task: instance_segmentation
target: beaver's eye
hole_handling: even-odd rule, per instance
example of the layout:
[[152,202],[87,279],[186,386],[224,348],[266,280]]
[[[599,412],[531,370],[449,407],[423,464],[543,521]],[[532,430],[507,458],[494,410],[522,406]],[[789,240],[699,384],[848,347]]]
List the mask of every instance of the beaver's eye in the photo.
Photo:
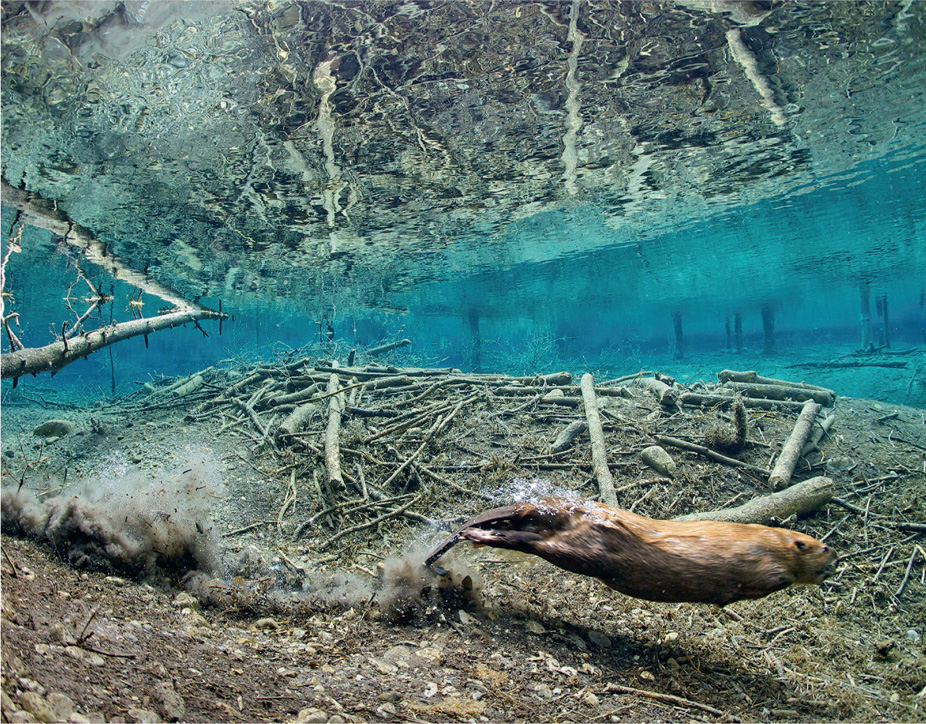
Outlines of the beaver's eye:
[[799,541],[795,541],[795,544],[798,549],[802,551],[806,548],[806,544],[802,541],[797,540]]
[[822,552],[826,553],[830,551],[829,550],[828,546],[824,545],[822,548]]

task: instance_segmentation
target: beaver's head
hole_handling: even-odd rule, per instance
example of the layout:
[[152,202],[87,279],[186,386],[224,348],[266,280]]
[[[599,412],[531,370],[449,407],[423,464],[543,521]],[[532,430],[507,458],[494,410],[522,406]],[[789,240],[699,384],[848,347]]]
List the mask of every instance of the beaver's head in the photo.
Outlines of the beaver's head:
[[837,556],[834,550],[824,543],[810,536],[794,531],[781,529],[780,538],[781,552],[786,559],[788,567],[794,576],[793,584],[819,584],[833,572]]

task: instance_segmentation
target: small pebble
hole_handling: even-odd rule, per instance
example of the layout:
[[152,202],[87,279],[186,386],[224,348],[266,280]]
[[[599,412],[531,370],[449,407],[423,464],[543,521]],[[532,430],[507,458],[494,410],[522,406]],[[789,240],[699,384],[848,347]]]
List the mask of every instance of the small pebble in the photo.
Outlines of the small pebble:
[[187,592],[179,592],[174,598],[172,602],[173,605],[179,608],[183,608],[187,607],[192,608],[197,608],[199,604],[198,600]]
[[74,711],[74,702],[67,696],[60,692],[53,692],[47,695],[47,701],[55,715],[56,721],[60,721],[68,719]]
[[546,633],[546,629],[538,622],[532,619],[526,622],[525,627],[528,632],[536,635],[540,635]]
[[37,682],[31,679],[24,677],[19,677],[17,681],[19,688],[28,691],[35,692],[43,696],[46,692],[45,688]]
[[19,704],[22,709],[32,714],[38,722],[53,722],[57,721],[55,713],[43,696],[34,691],[24,691],[20,698]]
[[538,684],[533,688],[538,697],[549,700],[553,698],[553,692],[550,686],[546,684]]
[[298,713],[296,721],[305,724],[323,724],[328,722],[328,716],[326,711],[313,707],[301,709]]
[[7,720],[12,724],[16,724],[32,722],[36,722],[37,720],[30,712],[23,710],[19,710],[8,713]]
[[161,717],[154,711],[138,708],[132,708],[128,710],[128,715],[141,724],[160,724],[162,721]]
[[261,630],[276,630],[280,627],[278,623],[275,619],[268,617],[257,620],[254,624],[254,628]]
[[375,713],[382,719],[390,719],[394,718],[397,711],[396,707],[391,702],[385,702],[377,708]]

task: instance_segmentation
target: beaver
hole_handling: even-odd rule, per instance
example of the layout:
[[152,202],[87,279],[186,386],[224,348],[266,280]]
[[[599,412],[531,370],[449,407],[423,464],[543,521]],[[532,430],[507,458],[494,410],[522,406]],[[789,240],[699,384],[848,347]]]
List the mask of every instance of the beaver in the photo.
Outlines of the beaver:
[[640,599],[668,602],[702,602],[723,606],[742,599],[757,599],[795,584],[820,584],[834,567],[836,553],[821,541],[799,532],[761,525],[710,521],[678,521],[650,519],[622,509],[587,500],[560,498],[546,498],[485,511],[462,526],[455,534],[434,549],[425,561],[429,566],[459,540],[469,540],[476,546],[490,546],[534,554],[570,572],[596,577],[615,590]]

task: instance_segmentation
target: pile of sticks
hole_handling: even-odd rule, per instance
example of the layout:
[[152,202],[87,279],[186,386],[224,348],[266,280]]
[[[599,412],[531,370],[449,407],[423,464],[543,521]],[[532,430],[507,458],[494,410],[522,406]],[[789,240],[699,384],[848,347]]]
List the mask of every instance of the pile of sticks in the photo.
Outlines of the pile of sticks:
[[[216,435],[243,435],[289,484],[275,520],[263,520],[322,551],[339,550],[392,518],[435,525],[467,515],[459,506],[462,499],[476,509],[513,478],[551,476],[558,485],[610,504],[644,508],[652,489],[684,485],[680,478],[656,477],[639,459],[640,451],[655,444],[680,449],[748,481],[750,504],[722,511],[724,519],[767,522],[816,509],[832,496],[832,482],[818,476],[790,486],[798,461],[818,444],[827,427],[815,421],[823,402],[832,404],[836,395],[821,388],[760,378],[753,373],[720,372],[719,383],[695,392],[658,373],[644,372],[597,382],[589,372],[577,381],[567,372],[528,376],[464,373],[458,370],[380,365],[342,366],[335,361],[304,358],[274,365],[260,363],[233,369],[209,368],[181,380],[148,385],[133,401],[139,411],[183,405],[187,422],[210,421]],[[701,444],[700,424],[740,401],[758,414],[789,420],[800,411],[791,436],[784,442],[774,471],[750,460],[768,455],[763,447],[731,458]],[[631,505],[623,498],[642,488],[651,489]],[[615,474],[631,481],[616,486]],[[662,506],[651,500],[657,518]],[[717,510],[699,515],[719,517]]]

